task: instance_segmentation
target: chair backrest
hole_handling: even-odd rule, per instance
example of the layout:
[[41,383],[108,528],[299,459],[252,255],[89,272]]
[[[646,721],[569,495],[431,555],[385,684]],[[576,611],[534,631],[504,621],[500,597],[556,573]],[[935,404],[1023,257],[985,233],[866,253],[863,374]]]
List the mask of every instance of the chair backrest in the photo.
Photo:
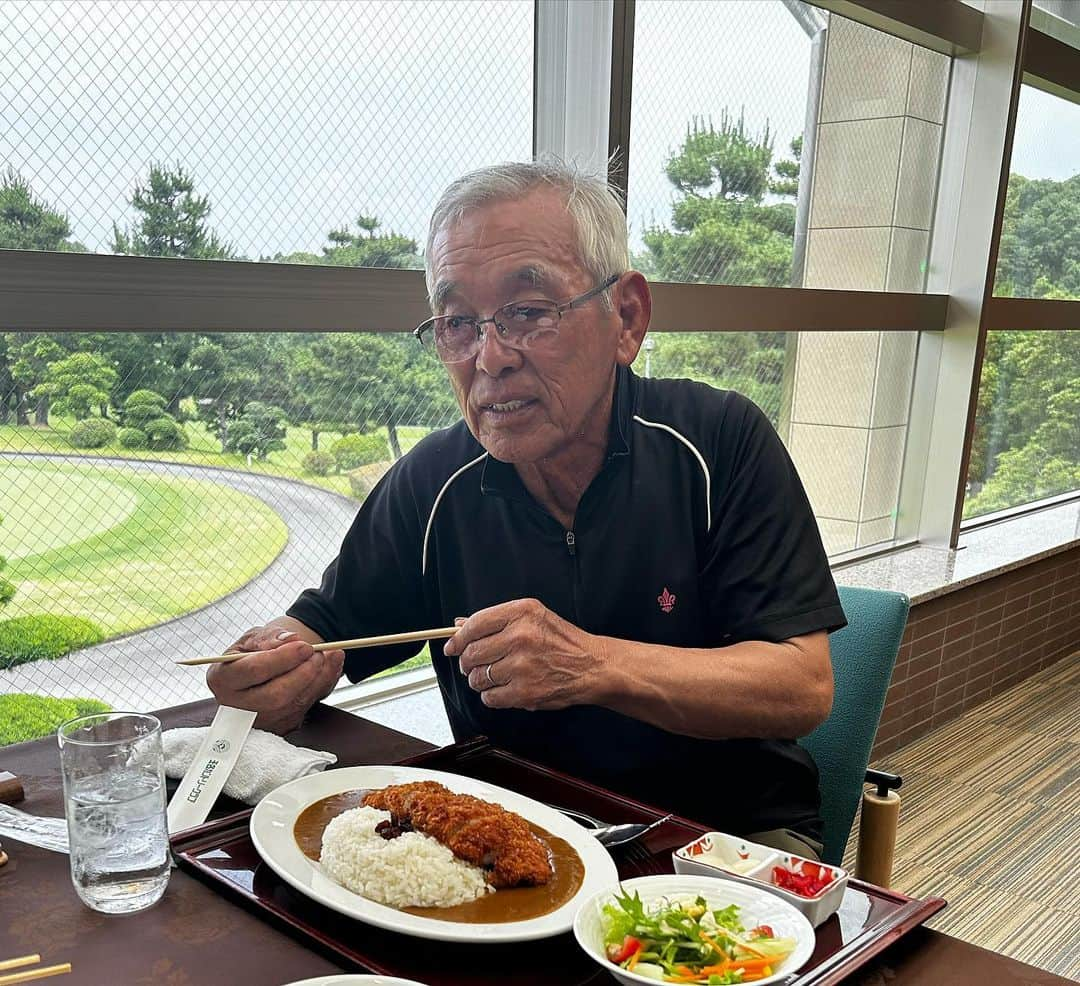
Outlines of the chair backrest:
[[910,606],[908,598],[898,593],[861,588],[839,587],[840,599],[849,625],[829,637],[834,677],[834,704],[828,720],[799,742],[810,751],[819,769],[824,829],[824,861],[840,865],[863,788],[866,770]]

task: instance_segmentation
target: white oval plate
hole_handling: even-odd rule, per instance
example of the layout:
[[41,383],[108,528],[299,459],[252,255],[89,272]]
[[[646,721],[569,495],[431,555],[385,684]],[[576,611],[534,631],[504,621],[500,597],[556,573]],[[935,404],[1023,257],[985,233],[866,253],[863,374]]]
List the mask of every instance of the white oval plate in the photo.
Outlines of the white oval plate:
[[[618,884],[618,873],[610,854],[581,826],[550,807],[500,787],[471,778],[437,771],[400,766],[362,766],[325,771],[291,781],[265,797],[256,807],[250,819],[250,837],[263,860],[288,884],[311,898],[339,912],[381,928],[430,939],[465,942],[506,942],[541,939],[570,930],[575,914],[584,900]],[[294,823],[305,807],[325,797],[350,790],[377,788],[425,780],[438,781],[454,792],[469,794],[498,804],[568,842],[579,853],[586,873],[577,894],[560,908],[539,918],[505,923],[465,923],[440,920],[409,914],[357,895],[330,879],[319,864],[303,855],[293,836]]]
[[415,981],[380,975],[342,974],[305,980],[292,983],[285,986],[425,986]]
[[305,980],[292,983],[285,986],[425,986],[415,981],[380,975],[342,974]]
[[[794,952],[786,958],[774,974],[757,982],[754,986],[763,986],[786,979],[809,959],[813,952],[816,940],[814,930],[805,916],[789,903],[762,889],[713,877],[677,874],[648,876],[623,880],[621,889],[632,895],[636,889],[646,907],[663,897],[678,899],[700,895],[705,898],[710,908],[715,909],[735,904],[740,907],[739,920],[747,930],[762,924],[769,925],[777,937],[792,938],[797,942]],[[574,935],[582,948],[619,981],[630,986],[655,984],[655,980],[620,969],[606,958],[603,940],[602,905],[614,898],[615,892],[602,891],[584,903],[574,923]]]

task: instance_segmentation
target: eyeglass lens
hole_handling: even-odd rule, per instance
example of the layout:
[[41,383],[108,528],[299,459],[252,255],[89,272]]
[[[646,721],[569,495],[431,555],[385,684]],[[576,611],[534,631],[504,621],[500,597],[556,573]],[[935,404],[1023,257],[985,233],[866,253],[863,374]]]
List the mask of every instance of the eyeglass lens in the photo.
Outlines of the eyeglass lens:
[[558,333],[560,313],[553,303],[537,301],[511,303],[497,310],[489,321],[463,316],[440,316],[430,320],[436,348],[441,358],[447,361],[462,360],[470,357],[480,350],[481,334],[491,323],[498,327],[500,340],[513,348],[529,349],[551,338]]

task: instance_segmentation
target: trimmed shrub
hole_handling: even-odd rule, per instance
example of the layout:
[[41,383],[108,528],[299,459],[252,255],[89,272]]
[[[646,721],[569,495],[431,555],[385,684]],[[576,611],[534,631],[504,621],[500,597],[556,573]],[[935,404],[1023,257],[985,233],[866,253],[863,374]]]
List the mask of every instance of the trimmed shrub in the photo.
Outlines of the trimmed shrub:
[[149,422],[163,416],[167,416],[165,409],[168,403],[163,396],[149,389],[140,389],[131,393],[124,401],[121,413],[122,421],[126,426],[143,430]]
[[94,449],[103,447],[109,444],[117,437],[117,425],[110,420],[101,418],[89,418],[78,422],[74,425],[70,433],[69,439],[73,447],[85,449]]
[[69,698],[61,699],[31,694],[16,693],[0,695],[0,746],[27,741],[49,735],[62,723],[79,716],[112,711],[110,706],[98,700],[86,698]]
[[187,447],[188,443],[187,435],[171,416],[164,415],[146,423],[144,428],[147,440],[147,447],[153,450],[160,451],[182,450]]
[[362,466],[348,473],[351,494],[361,501],[367,497],[390,467],[390,462],[379,462]]
[[331,451],[341,471],[350,471],[369,464],[386,461],[391,458],[386,439],[378,431],[366,434],[357,434],[347,435],[337,440],[331,447]]
[[324,451],[313,451],[308,452],[303,458],[302,467],[305,472],[317,476],[327,476],[335,466],[335,458],[331,453]]
[[122,447],[132,450],[140,450],[148,448],[148,437],[144,431],[134,427],[126,427],[120,429],[117,434],[117,440]]
[[6,670],[21,664],[38,660],[53,660],[64,656],[74,650],[99,643],[104,639],[104,634],[98,625],[82,618],[42,614],[11,618],[0,622],[0,670]]

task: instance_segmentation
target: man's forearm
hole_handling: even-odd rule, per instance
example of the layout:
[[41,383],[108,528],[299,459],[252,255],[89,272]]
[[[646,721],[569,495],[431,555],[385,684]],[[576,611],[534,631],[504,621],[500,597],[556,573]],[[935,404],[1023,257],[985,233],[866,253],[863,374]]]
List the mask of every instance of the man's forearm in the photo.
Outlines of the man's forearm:
[[807,734],[827,717],[832,701],[832,677],[826,633],[821,632],[779,643],[749,641],[722,648],[681,648],[599,637],[601,658],[595,673],[584,683],[584,702],[600,705],[676,733],[709,739],[744,737],[767,738],[793,738]]

